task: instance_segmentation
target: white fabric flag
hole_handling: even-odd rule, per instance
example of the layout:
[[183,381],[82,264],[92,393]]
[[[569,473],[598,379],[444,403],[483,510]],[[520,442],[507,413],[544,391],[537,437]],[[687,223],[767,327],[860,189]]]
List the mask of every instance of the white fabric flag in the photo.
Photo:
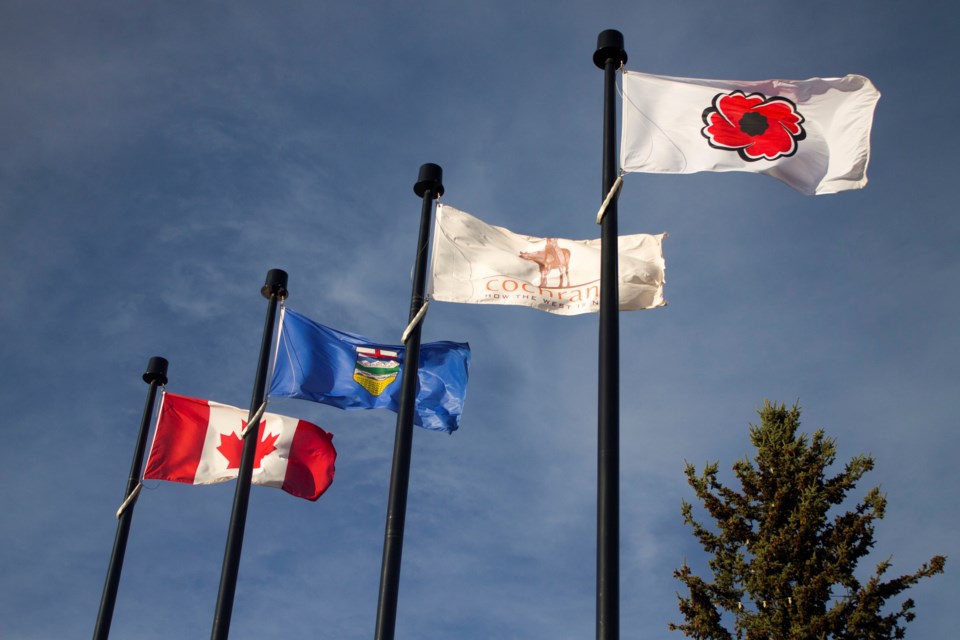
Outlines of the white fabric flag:
[[[432,252],[429,298],[441,301],[503,305],[524,305],[563,316],[599,311],[601,241],[535,237],[516,234],[504,228],[490,225],[450,206],[438,204]],[[648,309],[664,305],[663,291],[665,266],[661,244],[666,234],[653,235],[638,234],[619,237],[619,294],[620,310]]]
[[741,171],[762,173],[778,179],[805,194],[824,194],[861,188],[867,184],[866,172],[870,153],[869,141],[874,109],[880,94],[868,78],[854,74],[839,78],[802,80],[732,81],[668,77],[623,71],[623,118],[620,165],[624,172],[689,173],[704,171]]

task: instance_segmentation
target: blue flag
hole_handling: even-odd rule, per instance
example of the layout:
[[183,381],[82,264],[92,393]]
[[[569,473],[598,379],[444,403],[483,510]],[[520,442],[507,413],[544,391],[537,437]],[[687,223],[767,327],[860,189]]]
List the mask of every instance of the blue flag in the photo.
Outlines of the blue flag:
[[[330,329],[290,310],[284,310],[277,354],[269,395],[273,397],[301,398],[349,410],[383,408],[398,412],[405,354],[405,346],[377,344],[362,336]],[[421,344],[419,363],[419,387],[413,423],[427,429],[451,432],[458,428],[466,393],[470,352],[468,344],[445,341]]]

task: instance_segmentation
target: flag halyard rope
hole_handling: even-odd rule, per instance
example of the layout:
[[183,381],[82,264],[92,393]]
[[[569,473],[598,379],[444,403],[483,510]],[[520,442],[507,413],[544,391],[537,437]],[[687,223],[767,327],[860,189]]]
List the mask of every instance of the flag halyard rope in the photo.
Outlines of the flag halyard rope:
[[269,372],[267,379],[272,381],[275,370],[277,357],[283,337],[283,324],[286,308],[283,300],[280,301],[280,306],[277,335],[270,364]]
[[125,511],[129,508],[132,507],[140,493],[142,488],[142,482],[139,482],[130,494],[123,502],[118,509],[116,513],[116,518],[120,519]]
[[623,173],[621,172],[607,194],[597,214],[596,221],[598,225],[602,223],[603,218],[609,205],[615,196],[616,197],[623,184]]
[[429,305],[429,301],[425,301],[420,308],[415,316],[413,317],[404,331],[401,338],[401,342],[405,344],[414,328],[421,322],[426,314]]
[[245,438],[252,427],[256,426],[259,427],[260,420],[266,408],[267,404],[266,400],[264,400],[253,416],[249,419],[248,423],[241,433],[241,440]]

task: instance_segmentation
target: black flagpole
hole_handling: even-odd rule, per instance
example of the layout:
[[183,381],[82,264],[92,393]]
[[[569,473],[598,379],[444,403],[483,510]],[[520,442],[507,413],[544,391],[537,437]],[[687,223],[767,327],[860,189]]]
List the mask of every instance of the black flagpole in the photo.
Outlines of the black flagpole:
[[112,555],[109,563],[99,611],[93,636],[94,640],[104,640],[108,638],[130,529],[132,523],[133,511],[139,486],[144,454],[149,427],[153,415],[158,387],[163,386],[167,383],[168,361],[161,357],[151,357],[142,379],[150,385],[143,413],[123,502],[118,512],[118,523]]
[[[616,640],[619,636],[619,313],[617,201],[616,195],[610,201],[602,220],[601,243],[601,276],[599,322],[598,482],[597,489],[597,599],[596,636],[598,640]],[[616,71],[627,59],[622,34],[614,29],[599,33],[597,49],[593,57],[594,63],[604,71],[603,177],[601,198],[605,199],[617,179],[616,136]]]
[[268,305],[257,371],[248,418],[248,429],[243,438],[243,447],[225,553],[218,597],[211,638],[215,640],[224,640],[228,637],[244,533],[254,461],[259,439],[259,414],[264,401],[277,307],[279,302],[287,297],[288,273],[279,269],[273,269],[268,272],[261,294],[268,300]]
[[[387,513],[375,636],[376,640],[390,640],[394,639],[398,595],[413,433],[413,423],[418,387],[419,359],[422,319],[410,329],[405,345],[405,359],[397,421]],[[429,240],[432,218],[433,201],[443,194],[442,167],[428,162],[420,167],[419,178],[413,191],[422,198],[421,218],[409,318],[411,323],[426,302],[425,293]]]

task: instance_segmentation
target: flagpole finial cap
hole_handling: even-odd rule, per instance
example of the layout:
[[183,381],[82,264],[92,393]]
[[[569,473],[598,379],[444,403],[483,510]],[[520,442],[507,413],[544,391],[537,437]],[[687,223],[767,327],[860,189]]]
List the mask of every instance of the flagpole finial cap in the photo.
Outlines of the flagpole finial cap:
[[155,382],[162,386],[167,384],[167,380],[168,361],[162,357],[156,356],[150,358],[145,372],[142,377],[145,382],[149,384]]
[[439,165],[431,163],[421,165],[417,182],[414,186],[414,191],[418,197],[423,197],[428,190],[431,191],[433,198],[437,198],[443,195],[444,189],[442,182],[442,169]]
[[275,294],[278,299],[282,300],[288,297],[287,283],[288,281],[288,273],[280,269],[271,269],[267,274],[265,283],[261,290],[263,297],[268,299]]
[[609,59],[615,60],[620,65],[627,63],[627,54],[624,48],[624,38],[622,33],[616,30],[610,29],[599,33],[597,49],[593,56],[593,60],[596,66],[603,69]]

